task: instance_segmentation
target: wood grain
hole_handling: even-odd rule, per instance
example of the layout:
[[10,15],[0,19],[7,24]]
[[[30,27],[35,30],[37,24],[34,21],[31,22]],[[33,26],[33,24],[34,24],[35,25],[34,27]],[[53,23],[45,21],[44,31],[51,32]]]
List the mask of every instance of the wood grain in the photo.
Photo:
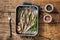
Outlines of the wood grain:
[[[8,17],[8,11],[11,11],[12,21],[11,20],[12,24],[12,28],[13,34],[12,32],[13,36],[13,40],[25,40],[23,39],[28,40],[60,40],[60,0],[28,0],[30,1],[26,0],[27,1],[23,0],[0,0],[0,40],[7,40],[7,39],[9,35],[9,30]],[[19,36],[15,33],[15,14],[16,10],[15,12],[17,6],[22,4],[24,2],[30,2],[37,5],[41,7],[42,8],[41,12],[42,11],[39,19],[38,28],[39,26],[38,30],[38,34],[36,36],[32,37],[33,36],[27,37],[28,36],[23,37]],[[52,15],[53,19],[52,23],[53,22],[54,23],[47,24],[43,22],[43,16],[46,14],[48,14]],[[44,9],[45,5],[50,3],[54,5],[54,10],[55,8],[54,12],[50,13],[47,13]]]

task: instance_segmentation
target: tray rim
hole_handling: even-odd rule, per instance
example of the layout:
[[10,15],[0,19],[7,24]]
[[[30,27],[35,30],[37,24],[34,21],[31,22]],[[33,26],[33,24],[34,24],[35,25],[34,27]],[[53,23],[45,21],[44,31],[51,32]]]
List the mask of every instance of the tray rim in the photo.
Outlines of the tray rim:
[[[36,36],[38,34],[38,14],[37,14],[37,32],[34,35],[23,35],[23,34],[19,34],[16,32],[16,10],[15,10],[15,31],[18,36]],[[16,9],[17,9],[17,7],[19,7],[19,6],[35,6],[37,8],[37,11],[39,11],[38,8],[36,5],[18,5],[18,6],[16,6]],[[38,12],[37,13],[38,13]]]

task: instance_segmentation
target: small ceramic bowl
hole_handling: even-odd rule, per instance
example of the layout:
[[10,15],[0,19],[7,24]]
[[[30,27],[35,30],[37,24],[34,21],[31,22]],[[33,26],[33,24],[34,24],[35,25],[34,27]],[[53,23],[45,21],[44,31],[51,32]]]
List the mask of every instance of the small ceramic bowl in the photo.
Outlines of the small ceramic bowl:
[[47,4],[45,7],[45,11],[48,12],[52,12],[54,10],[54,6],[51,4]]
[[52,16],[50,14],[46,14],[43,18],[43,21],[46,23],[50,23],[52,20]]

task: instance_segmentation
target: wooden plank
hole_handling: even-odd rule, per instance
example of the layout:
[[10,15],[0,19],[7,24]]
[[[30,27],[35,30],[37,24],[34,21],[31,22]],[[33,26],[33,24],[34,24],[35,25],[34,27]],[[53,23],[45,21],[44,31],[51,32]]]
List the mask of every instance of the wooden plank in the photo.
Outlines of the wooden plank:
[[[47,38],[50,38],[51,40],[60,40],[60,23],[54,23],[52,24],[51,22],[50,24],[46,24],[43,22],[43,17],[45,14],[49,14],[52,15],[53,18],[54,20],[56,22],[56,21],[60,21],[60,0],[30,0],[30,1],[27,1],[37,5],[39,6],[42,8],[42,12],[40,18],[39,18],[39,25],[38,26],[39,28],[38,29],[39,30],[37,36],[34,36],[34,37],[21,37],[21,36],[17,36],[18,38],[21,38],[16,40],[22,40],[23,38],[26,38],[26,39],[28,38],[28,39],[31,39],[32,38],[32,40],[49,40]],[[15,33],[15,13],[16,11],[15,10],[16,10],[16,6],[22,4],[23,2],[27,2],[25,0],[3,0],[4,1],[4,3],[1,2],[2,0],[0,1],[1,3],[0,3],[0,10],[1,12],[0,12],[0,16],[2,15],[2,17],[0,17],[0,23],[4,23],[4,24],[0,24],[0,33],[2,33],[3,32],[4,33],[5,31],[8,31],[9,32],[9,25],[8,25],[8,10],[11,11],[12,13],[11,13],[11,16],[12,16],[12,28],[13,30],[12,30]],[[53,13],[48,13],[44,10],[44,8],[46,4],[49,4],[49,3],[53,4],[57,12],[53,12]],[[4,11],[4,14],[2,15],[2,11]],[[42,21],[43,23],[41,23]],[[48,37],[46,38],[46,37]],[[3,4],[4,4],[4,5]],[[2,6],[3,5],[3,6]],[[6,23],[6,24],[5,24]],[[41,24],[40,23],[41,23]],[[6,33],[5,33],[6,34]],[[5,35],[6,36],[6,35]],[[42,35],[42,36],[41,36]],[[1,38],[1,37],[0,37]]]

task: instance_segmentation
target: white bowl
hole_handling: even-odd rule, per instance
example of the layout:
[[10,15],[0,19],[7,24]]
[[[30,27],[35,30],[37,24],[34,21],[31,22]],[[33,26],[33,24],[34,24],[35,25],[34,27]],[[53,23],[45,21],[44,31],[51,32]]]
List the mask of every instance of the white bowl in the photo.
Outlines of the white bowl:
[[[51,4],[47,4],[45,7],[45,11],[48,12],[52,12],[54,10],[54,6]],[[51,10],[48,10],[47,7],[50,6],[51,8]]]
[[[52,20],[52,16],[50,14],[46,14],[43,18],[43,21],[46,23],[50,23]],[[48,16],[50,17],[50,20],[46,21],[48,20],[45,19],[47,15]]]

